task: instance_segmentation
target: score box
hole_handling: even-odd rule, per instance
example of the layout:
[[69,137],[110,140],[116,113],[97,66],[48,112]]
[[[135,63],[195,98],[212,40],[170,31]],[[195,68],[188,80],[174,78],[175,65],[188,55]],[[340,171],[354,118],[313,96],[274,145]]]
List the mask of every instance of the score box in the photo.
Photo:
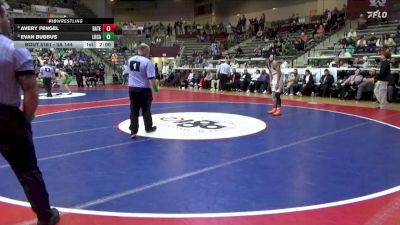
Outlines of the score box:
[[113,32],[103,32],[103,41],[114,41],[115,35]]
[[114,32],[115,30],[115,25],[113,24],[103,24],[103,32]]

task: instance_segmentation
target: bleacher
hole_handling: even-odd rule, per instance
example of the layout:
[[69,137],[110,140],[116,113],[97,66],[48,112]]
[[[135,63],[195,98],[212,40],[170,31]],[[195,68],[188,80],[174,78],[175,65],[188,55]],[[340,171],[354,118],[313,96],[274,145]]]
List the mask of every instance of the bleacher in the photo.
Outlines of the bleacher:
[[373,25],[367,26],[367,28],[365,29],[356,29],[357,35],[359,37],[362,35],[366,37],[370,37],[373,32],[377,38],[383,34],[396,34],[397,26],[400,24],[397,22],[390,22],[392,23]]

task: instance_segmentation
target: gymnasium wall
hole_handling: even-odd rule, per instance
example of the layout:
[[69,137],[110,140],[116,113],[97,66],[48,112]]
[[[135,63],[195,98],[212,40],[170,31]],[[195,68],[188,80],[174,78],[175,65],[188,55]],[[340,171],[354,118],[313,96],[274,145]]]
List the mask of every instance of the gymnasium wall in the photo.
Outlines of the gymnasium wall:
[[[146,7],[130,9],[121,9],[123,8],[113,10],[115,21],[133,21],[138,23],[146,21],[176,21],[182,18],[183,20],[193,21],[194,15],[194,4],[192,0],[187,1],[183,0],[178,1],[174,0],[165,0],[161,1],[158,1],[151,7],[146,8]],[[134,2],[129,4],[135,4]]]
[[81,0],[81,2],[95,13],[97,17],[105,18],[112,17],[112,12],[110,2],[110,0]]
[[[347,0],[268,0],[270,1],[262,0],[213,0],[215,14],[204,15],[200,16],[195,16],[194,12],[195,4],[193,0],[163,0],[154,2],[154,6],[142,9],[125,9],[122,7],[113,10],[114,16],[116,21],[134,21],[138,23],[150,21],[175,21],[181,19],[188,21],[195,21],[199,23],[210,23],[217,22],[230,23],[234,25],[237,23],[237,14],[245,14],[247,19],[257,17],[258,19],[263,12],[266,14],[266,21],[274,21],[289,18],[294,12],[301,17],[320,14],[326,9],[332,10],[335,7],[342,8],[343,4],[347,4]],[[129,7],[129,4],[135,3],[126,3],[125,7]]]

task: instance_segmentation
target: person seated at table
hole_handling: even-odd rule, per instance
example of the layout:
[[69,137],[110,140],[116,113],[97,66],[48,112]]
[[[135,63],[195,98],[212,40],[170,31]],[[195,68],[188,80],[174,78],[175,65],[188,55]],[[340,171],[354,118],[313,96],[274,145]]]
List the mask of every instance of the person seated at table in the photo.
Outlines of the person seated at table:
[[342,82],[340,86],[341,90],[340,98],[343,99],[348,97],[350,89],[351,90],[353,91],[357,90],[358,86],[363,80],[363,76],[361,75],[361,71],[359,67],[357,67],[355,71],[355,74],[350,76],[346,80]]
[[296,94],[299,96],[304,96],[302,95],[310,96],[314,89],[314,80],[313,75],[312,75],[310,70],[306,69],[305,72],[305,74],[302,80],[302,85],[300,91]]
[[250,72],[249,74],[247,69],[245,69],[240,80],[240,86],[242,91],[248,90],[247,89],[251,81],[251,76]]
[[261,93],[265,94],[267,93],[269,89],[269,85],[270,81],[269,75],[264,68],[261,72],[261,75],[259,80],[260,82],[260,92],[263,92]]
[[261,74],[260,70],[258,69],[257,68],[256,72],[251,75],[251,79],[250,84],[249,86],[248,84],[247,93],[253,92],[257,92],[258,91],[257,87],[258,88],[260,83],[259,81]]
[[233,90],[236,91],[240,91],[241,87],[241,81],[240,83],[241,78],[241,74],[238,72],[237,72],[236,68],[233,68],[232,70],[232,74]]
[[294,94],[294,88],[298,85],[299,77],[297,70],[296,68],[294,71],[289,74],[287,82],[285,86],[285,95],[288,95],[293,96]]
[[375,89],[374,88],[376,77],[376,69],[372,69],[363,79],[361,83],[358,86],[358,88],[357,93],[355,98],[357,102],[358,101],[361,100],[362,96],[363,93],[367,92],[371,92]]
[[333,76],[328,69],[325,69],[324,71],[324,75],[322,76],[320,80],[320,84],[317,88],[317,90],[318,96],[325,97],[329,96],[331,92],[331,88],[333,84],[335,81]]

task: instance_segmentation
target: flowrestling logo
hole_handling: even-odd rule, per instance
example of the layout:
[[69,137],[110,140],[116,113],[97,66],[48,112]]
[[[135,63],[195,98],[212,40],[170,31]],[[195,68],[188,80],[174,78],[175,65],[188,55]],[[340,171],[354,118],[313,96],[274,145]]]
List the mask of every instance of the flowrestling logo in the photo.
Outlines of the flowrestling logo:
[[[256,133],[266,129],[266,123],[258,119],[242,115],[222,113],[200,112],[183,112],[179,113],[175,113],[157,114],[153,115],[153,124],[158,127],[157,131],[153,133],[145,133],[142,116],[139,120],[140,127],[138,135],[148,137],[164,139],[193,140],[203,140],[229,138],[239,137]],[[119,129],[127,133],[130,133],[129,129],[130,121],[129,119],[119,124]]]

